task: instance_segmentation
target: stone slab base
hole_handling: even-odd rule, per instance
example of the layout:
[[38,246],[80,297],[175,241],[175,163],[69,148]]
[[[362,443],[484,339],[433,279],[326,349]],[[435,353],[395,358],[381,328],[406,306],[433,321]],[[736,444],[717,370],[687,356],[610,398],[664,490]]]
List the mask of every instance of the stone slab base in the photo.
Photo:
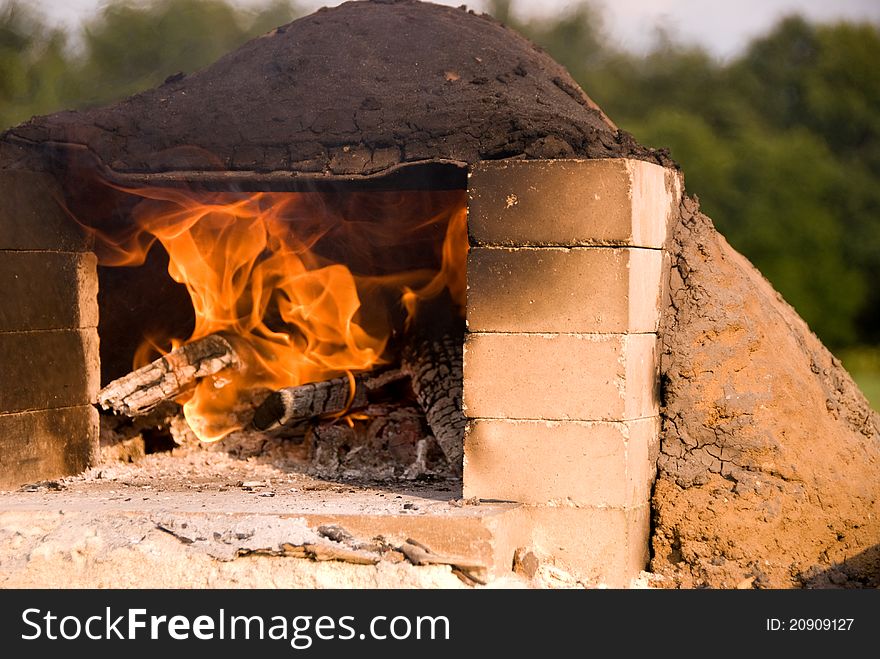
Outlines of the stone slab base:
[[[557,509],[450,499],[450,493],[347,486],[327,490],[327,483],[296,478],[297,488],[265,487],[202,488],[187,492],[163,488],[160,480],[122,482],[106,469],[101,479],[36,485],[16,492],[0,493],[0,588],[261,588],[462,588],[626,587],[645,568],[644,537],[631,547],[607,540],[623,536],[620,525],[629,526],[627,514],[593,509]],[[526,571],[516,564],[515,556],[530,556]],[[377,546],[393,549],[375,561]]]

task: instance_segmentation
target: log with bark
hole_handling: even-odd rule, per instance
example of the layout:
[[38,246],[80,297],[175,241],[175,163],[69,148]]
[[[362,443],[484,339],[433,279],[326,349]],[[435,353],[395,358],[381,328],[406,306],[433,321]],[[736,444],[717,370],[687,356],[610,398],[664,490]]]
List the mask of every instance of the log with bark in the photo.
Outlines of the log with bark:
[[[270,394],[255,408],[250,425],[258,431],[295,426],[366,407],[371,401],[372,394],[396,382],[409,378],[412,393],[424,413],[427,424],[453,470],[460,474],[465,420],[462,410],[462,352],[464,321],[455,312],[451,300],[444,294],[420,304],[416,315],[407,330],[399,355],[400,367],[380,372],[338,377],[279,390]],[[240,361],[228,339],[216,334],[186,344],[143,367],[112,382],[99,392],[97,401],[102,409],[133,417],[146,415],[164,401],[172,400],[194,387],[199,379],[215,374],[222,370],[240,368]]]
[[110,383],[98,393],[97,400],[100,407],[104,410],[135,417],[147,414],[162,402],[171,400],[194,387],[199,379],[215,374],[227,368],[240,368],[240,361],[229,341],[221,335],[213,334],[186,344],[150,363]]
[[410,378],[412,392],[425,415],[429,427],[454,472],[461,473],[465,419],[462,410],[462,353],[464,322],[456,313],[448,294],[442,294],[420,304],[416,315],[406,332],[400,355],[400,368],[377,374],[365,374],[350,378],[344,377],[282,389],[268,396],[255,412],[251,425],[259,431],[281,426],[294,426],[310,420],[361,408],[369,403],[371,393],[403,378]]
[[367,394],[409,376],[405,372],[396,369],[372,375],[344,376],[322,381],[281,389],[269,395],[255,411],[252,424],[255,429],[263,431],[279,426],[292,426],[311,419],[325,416],[342,414],[347,411],[364,407],[369,401]]
[[464,320],[456,313],[448,294],[443,294],[420,304],[415,317],[408,331],[402,354],[402,370],[410,375],[413,391],[435,438],[442,449],[450,465],[457,474],[461,472],[465,423],[462,407],[463,381],[463,354]]

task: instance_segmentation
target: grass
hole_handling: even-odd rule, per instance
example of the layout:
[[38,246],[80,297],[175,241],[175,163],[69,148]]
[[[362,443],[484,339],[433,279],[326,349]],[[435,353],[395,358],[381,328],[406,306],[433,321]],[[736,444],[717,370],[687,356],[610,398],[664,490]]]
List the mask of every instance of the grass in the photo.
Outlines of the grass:
[[880,346],[864,346],[841,350],[837,355],[841,360],[844,366],[856,382],[874,409],[880,411]]

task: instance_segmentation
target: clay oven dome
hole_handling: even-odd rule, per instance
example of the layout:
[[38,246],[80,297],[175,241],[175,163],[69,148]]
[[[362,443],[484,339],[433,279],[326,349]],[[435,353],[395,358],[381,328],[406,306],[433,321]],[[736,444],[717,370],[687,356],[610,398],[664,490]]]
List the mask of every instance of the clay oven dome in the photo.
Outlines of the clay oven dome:
[[110,179],[157,172],[271,172],[315,178],[340,176],[356,178],[386,173],[402,165],[431,162],[463,166],[479,160],[505,158],[632,157],[659,162],[664,156],[641,146],[612,123],[559,64],[527,40],[490,17],[462,9],[411,0],[367,0],[325,8],[253,40],[204,69],[187,76],[172,76],[162,85],[110,106],[38,117],[6,132],[6,144],[52,145],[52,149],[86,146]]

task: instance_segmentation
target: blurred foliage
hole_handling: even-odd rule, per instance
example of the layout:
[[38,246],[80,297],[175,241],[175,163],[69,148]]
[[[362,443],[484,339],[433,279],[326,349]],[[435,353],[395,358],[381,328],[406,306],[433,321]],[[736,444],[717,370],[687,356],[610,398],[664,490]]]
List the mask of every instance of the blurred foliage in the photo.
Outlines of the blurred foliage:
[[[667,149],[684,170],[688,192],[699,196],[704,211],[734,246],[752,260],[831,348],[880,343],[880,52],[880,30],[873,24],[813,24],[796,15],[783,19],[732,61],[722,62],[659,31],[653,50],[643,56],[613,48],[604,32],[601,13],[586,1],[555,17],[522,19],[509,0],[488,0],[488,11],[544,48],[561,63],[619,126],[645,144]],[[289,0],[275,0],[249,11],[220,0],[157,0],[153,2],[110,2],[76,34],[65,34],[18,0],[0,3],[0,127],[13,125],[34,115],[104,103],[156,85],[179,70],[188,73],[208,64],[247,40],[295,18],[302,11]]]
[[84,33],[84,57],[81,61],[77,79],[79,87],[72,92],[81,102],[102,103],[146,89],[160,83],[168,75],[178,72],[190,72],[208,65],[251,38],[292,20],[294,13],[290,3],[279,2],[269,5],[255,14],[247,14],[220,0],[163,0],[152,5],[141,3],[121,3],[108,5],[95,23],[86,26]]
[[240,8],[221,0],[155,0],[151,2],[118,0],[109,2],[85,23],[80,34],[69,35],[53,27],[23,0],[7,0],[0,5],[0,128],[14,125],[33,116],[63,109],[77,109],[107,103],[160,84],[165,78],[178,72],[190,73],[209,64],[250,39],[292,20],[302,12],[289,0],[270,0],[252,10]]
[[48,28],[38,17],[25,9],[24,5],[7,4],[0,6],[0,126],[7,126],[32,115],[64,108],[67,98],[60,91],[67,73],[68,57],[66,35],[61,31]]
[[838,354],[845,368],[851,375],[874,409],[880,411],[880,347],[874,346],[870,347],[859,346],[841,349]]

